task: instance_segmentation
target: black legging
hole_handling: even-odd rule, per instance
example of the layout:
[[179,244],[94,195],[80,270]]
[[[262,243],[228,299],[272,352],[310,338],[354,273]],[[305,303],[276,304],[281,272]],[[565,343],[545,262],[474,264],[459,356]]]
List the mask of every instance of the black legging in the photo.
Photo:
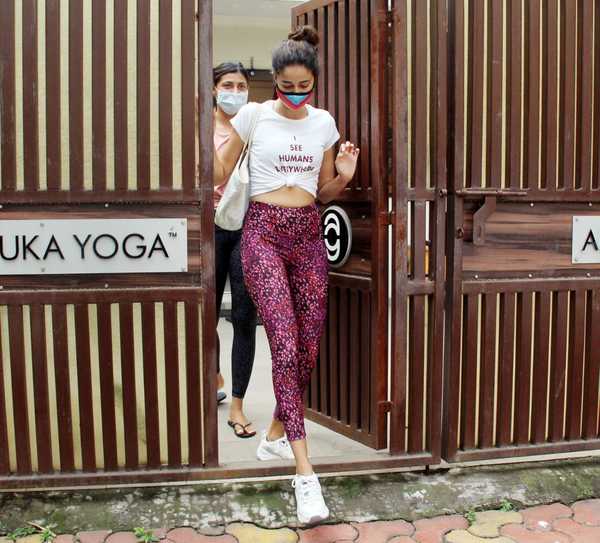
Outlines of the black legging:
[[[216,304],[217,318],[218,322],[226,280],[229,275],[232,297],[232,321],[234,333],[232,351],[232,395],[237,398],[243,399],[247,390],[252,371],[255,353],[255,341],[257,321],[256,310],[244,284],[240,253],[241,231],[227,231],[215,225],[215,254]],[[217,333],[217,364],[220,373],[220,343]]]

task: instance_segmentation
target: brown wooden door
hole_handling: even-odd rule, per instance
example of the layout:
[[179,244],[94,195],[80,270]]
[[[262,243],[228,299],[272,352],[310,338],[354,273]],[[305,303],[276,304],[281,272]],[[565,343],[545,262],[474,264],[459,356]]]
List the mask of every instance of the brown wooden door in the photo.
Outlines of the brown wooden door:
[[317,28],[321,39],[319,50],[321,69],[314,105],[328,110],[335,118],[343,141],[350,140],[360,146],[361,156],[358,172],[351,185],[337,204],[344,208],[351,219],[354,239],[352,254],[344,266],[330,273],[329,310],[319,361],[307,393],[307,417],[353,439],[378,449],[387,447],[387,420],[386,407],[388,379],[387,231],[388,227],[386,153],[386,101],[385,74],[387,27],[387,0],[315,0],[293,9],[292,26],[309,24]]
[[[143,264],[133,273],[48,274],[41,266],[37,275],[21,275],[2,266],[0,282],[0,487],[148,482],[188,478],[194,470],[218,464],[215,392],[214,300],[212,170],[212,4],[211,0],[86,2],[2,0],[0,10],[0,220],[11,222],[35,221],[42,227],[50,220],[175,219],[187,227],[187,264],[174,273],[148,273]],[[199,139],[193,122],[197,104],[200,118]]]
[[392,305],[391,397],[390,450],[393,455],[406,456],[409,465],[436,464],[440,460],[444,340],[445,259],[447,157],[446,121],[447,43],[448,21],[445,2],[434,0],[427,2],[398,1],[392,2],[392,86],[393,106],[391,114],[393,144],[392,161],[393,168]]
[[452,462],[599,448],[598,402],[600,363],[600,266],[578,264],[571,260],[571,232],[574,216],[600,216],[600,178],[597,137],[600,132],[599,93],[594,74],[600,64],[600,43],[594,29],[598,20],[597,4],[591,0],[560,3],[533,1],[524,2],[494,1],[475,2],[467,12],[462,2],[452,3],[454,80],[449,88],[453,95],[451,156],[454,164],[451,174],[449,271],[451,294],[448,317],[451,346],[448,358],[445,457]]

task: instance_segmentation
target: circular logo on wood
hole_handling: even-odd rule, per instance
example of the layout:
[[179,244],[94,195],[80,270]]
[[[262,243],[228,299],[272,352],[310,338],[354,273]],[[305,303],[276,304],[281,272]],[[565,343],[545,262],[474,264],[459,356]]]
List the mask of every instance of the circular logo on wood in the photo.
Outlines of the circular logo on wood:
[[338,206],[331,206],[326,208],[322,215],[322,220],[325,244],[327,249],[328,259],[329,263],[332,268],[338,268],[344,265],[349,258],[352,246],[352,231],[350,219],[344,209]]

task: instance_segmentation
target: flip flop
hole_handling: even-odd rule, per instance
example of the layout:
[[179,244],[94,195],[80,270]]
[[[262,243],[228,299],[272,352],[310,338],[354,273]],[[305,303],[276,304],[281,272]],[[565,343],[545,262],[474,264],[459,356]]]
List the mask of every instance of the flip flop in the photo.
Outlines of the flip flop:
[[[251,422],[245,425],[229,420],[228,424],[232,429],[234,434],[241,439],[245,439],[253,437],[256,435],[256,431],[250,432],[246,431],[247,427],[252,425]],[[242,429],[242,432],[235,431],[238,426]]]
[[223,402],[227,397],[227,394],[223,391],[218,391],[217,394],[217,404],[219,404]]

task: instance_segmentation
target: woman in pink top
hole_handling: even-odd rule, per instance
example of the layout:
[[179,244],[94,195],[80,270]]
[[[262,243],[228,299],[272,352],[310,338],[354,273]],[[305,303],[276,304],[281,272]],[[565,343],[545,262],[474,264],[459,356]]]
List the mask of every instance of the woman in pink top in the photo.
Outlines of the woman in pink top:
[[[243,401],[251,375],[255,352],[256,318],[256,309],[246,289],[243,276],[240,252],[241,230],[236,232],[224,230],[215,225],[215,267],[217,320],[219,317],[226,280],[230,279],[232,299],[232,322],[234,332],[232,354],[232,399],[228,424],[239,438],[248,438],[257,434],[243,413]],[[214,142],[217,152],[228,141],[233,131],[231,120],[248,100],[248,73],[240,62],[219,64],[214,70],[214,94],[215,98],[214,125]],[[225,188],[226,182],[214,187],[214,204],[216,209]],[[223,388],[224,383],[219,364],[218,389]],[[219,392],[218,401],[224,399],[225,393]],[[219,343],[217,334],[217,347]]]

